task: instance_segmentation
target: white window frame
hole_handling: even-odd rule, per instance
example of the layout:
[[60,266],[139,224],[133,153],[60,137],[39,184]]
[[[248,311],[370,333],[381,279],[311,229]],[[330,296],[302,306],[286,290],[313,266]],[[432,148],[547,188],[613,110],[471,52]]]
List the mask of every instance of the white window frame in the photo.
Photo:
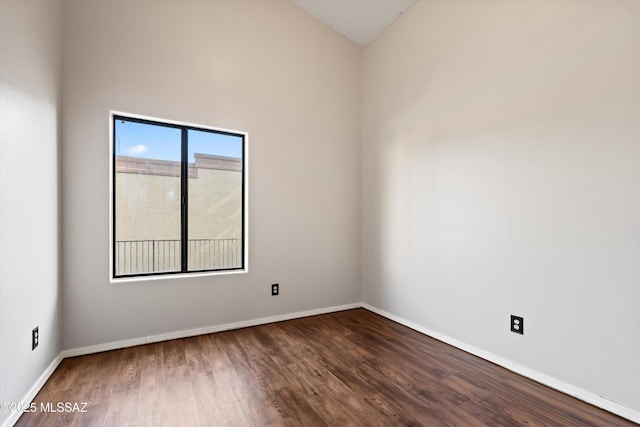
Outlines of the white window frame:
[[[231,275],[249,273],[249,267],[249,147],[249,136],[247,132],[186,122],[148,116],[112,110],[109,113],[109,279],[110,283],[123,283],[155,280],[180,279],[198,277]],[[115,169],[114,136],[115,130],[113,125],[115,116],[121,116],[134,119],[167,124],[195,129],[200,129],[239,135],[243,136],[243,181],[242,185],[243,197],[243,264],[242,268],[236,269],[215,270],[192,272],[166,272],[151,274],[115,277],[114,242],[115,233],[114,226],[115,207],[114,192]]]

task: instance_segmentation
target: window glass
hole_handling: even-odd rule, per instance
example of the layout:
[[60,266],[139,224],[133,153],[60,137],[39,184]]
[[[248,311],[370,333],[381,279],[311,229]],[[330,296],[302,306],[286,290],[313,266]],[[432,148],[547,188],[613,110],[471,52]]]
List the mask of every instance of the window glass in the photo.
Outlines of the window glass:
[[115,115],[113,119],[113,235],[112,250],[113,277],[242,269],[245,265],[245,208],[244,204],[245,174],[244,167],[245,135],[186,125]]
[[243,172],[242,152],[243,142],[240,136],[207,132],[196,130],[188,130],[189,152],[189,221],[188,225],[189,261],[189,270],[192,271],[241,267],[242,258],[243,202],[242,186]]

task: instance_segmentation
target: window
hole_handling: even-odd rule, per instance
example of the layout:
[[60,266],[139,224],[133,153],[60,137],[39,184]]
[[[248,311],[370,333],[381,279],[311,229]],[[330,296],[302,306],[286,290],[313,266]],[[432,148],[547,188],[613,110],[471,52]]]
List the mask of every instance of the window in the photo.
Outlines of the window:
[[246,133],[231,131],[112,113],[112,246],[112,278],[204,272],[246,270]]

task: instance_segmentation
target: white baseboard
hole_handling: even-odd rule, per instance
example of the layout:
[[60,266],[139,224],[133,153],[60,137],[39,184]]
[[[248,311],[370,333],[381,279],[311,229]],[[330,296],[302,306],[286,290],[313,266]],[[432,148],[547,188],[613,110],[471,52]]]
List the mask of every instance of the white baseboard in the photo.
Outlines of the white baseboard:
[[[20,402],[22,406],[28,406],[61,362],[66,358],[135,346],[150,343],[194,336],[243,328],[311,316],[347,310],[362,307],[361,302],[348,304],[279,315],[208,327],[174,332],[118,341],[62,351],[47,368]],[[12,427],[23,413],[13,412],[0,427]]]
[[[144,344],[231,330],[317,315],[357,308],[364,308],[410,328],[503,367],[511,371],[617,415],[640,424],[640,413],[624,406],[597,395],[518,364],[425,327],[365,303],[348,304],[243,321],[202,328],[174,332],[118,341],[62,351],[47,368],[23,398],[21,404],[28,405],[32,400],[61,362],[65,358],[124,348]],[[14,425],[22,414],[13,412],[1,427],[10,427]]]
[[363,307],[361,303],[353,303],[344,305],[328,307],[255,319],[244,321],[213,326],[154,335],[90,346],[66,350],[63,351],[61,355],[65,358],[130,347],[138,345],[207,334],[231,330],[260,325],[328,313]]
[[[49,365],[36,381],[19,403],[19,407],[27,408],[37,394],[53,373],[63,359],[62,354],[59,354]],[[11,412],[9,416],[2,425],[2,427],[10,427],[14,425],[22,415],[22,412]]]
[[417,331],[479,357],[503,367],[511,371],[554,389],[612,413],[629,420],[640,424],[640,413],[624,406],[595,394],[569,384],[547,375],[531,369],[491,353],[442,334],[368,304],[362,303],[362,307],[366,309]]

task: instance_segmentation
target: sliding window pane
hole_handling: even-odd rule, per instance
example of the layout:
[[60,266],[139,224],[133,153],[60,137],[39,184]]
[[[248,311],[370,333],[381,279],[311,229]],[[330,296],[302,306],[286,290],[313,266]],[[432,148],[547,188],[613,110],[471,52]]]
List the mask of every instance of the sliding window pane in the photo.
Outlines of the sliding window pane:
[[188,224],[188,271],[236,269],[243,267],[243,137],[210,131],[188,130],[189,187]]
[[115,157],[114,208],[114,270],[115,276],[122,276],[181,271],[181,133],[180,129],[135,121],[114,117],[114,153]]

